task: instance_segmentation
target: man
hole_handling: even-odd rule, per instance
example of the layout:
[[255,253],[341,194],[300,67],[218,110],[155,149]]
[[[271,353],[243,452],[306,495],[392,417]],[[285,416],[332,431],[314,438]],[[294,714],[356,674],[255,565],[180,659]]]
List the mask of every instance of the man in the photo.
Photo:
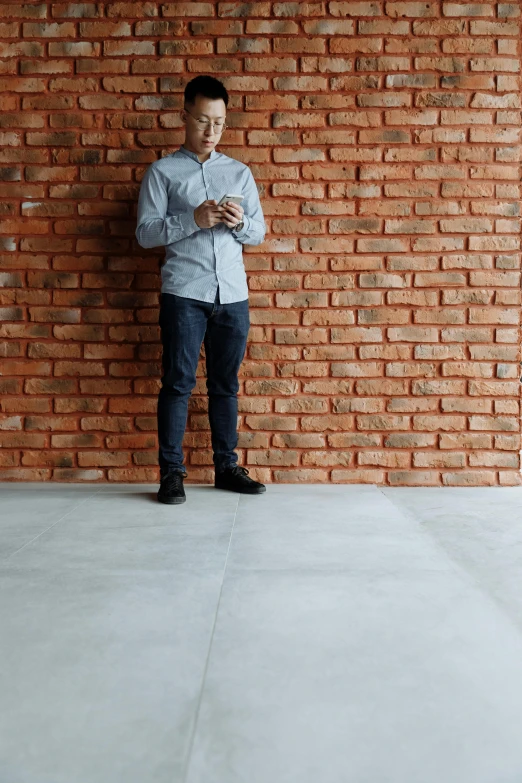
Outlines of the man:
[[[249,328],[248,289],[242,254],[242,244],[257,245],[263,241],[266,229],[256,184],[248,166],[217,151],[216,147],[225,128],[228,94],[223,84],[213,77],[201,75],[191,80],[185,87],[181,119],[186,126],[184,143],[174,152],[151,164],[146,171],[140,188],[136,234],[137,242],[144,248],[166,246],[166,258],[162,270],[161,302],[159,319],[163,349],[163,376],[158,401],[158,419],[160,486],[157,497],[161,503],[176,504],[186,500],[183,484],[186,473],[183,459],[182,442],[187,422],[188,400],[196,382],[196,372],[202,341],[205,346],[209,416],[216,488],[251,494],[263,493],[267,487],[248,476],[248,470],[237,465],[237,412],[238,372],[245,353]],[[230,202],[220,207],[217,202],[226,194],[243,194],[241,206]]]

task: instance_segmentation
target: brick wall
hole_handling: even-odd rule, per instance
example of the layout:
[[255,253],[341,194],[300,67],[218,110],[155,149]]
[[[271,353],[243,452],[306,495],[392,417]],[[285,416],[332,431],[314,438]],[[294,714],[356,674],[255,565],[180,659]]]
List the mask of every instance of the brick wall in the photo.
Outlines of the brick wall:
[[[229,90],[228,124],[219,150],[248,164],[258,184],[268,229],[264,245],[244,249],[249,278],[252,330],[240,380],[240,460],[256,478],[270,482],[367,482],[396,485],[503,485],[519,483],[520,138],[520,3],[380,2],[9,3],[0,4],[0,182],[1,480],[150,481],[157,480],[156,399],[161,371],[158,320],[161,252],[140,249],[134,237],[138,185],[148,165],[184,142],[179,114],[186,82],[201,72],[218,76]],[[208,482],[213,479],[202,354],[185,443],[190,480]]]

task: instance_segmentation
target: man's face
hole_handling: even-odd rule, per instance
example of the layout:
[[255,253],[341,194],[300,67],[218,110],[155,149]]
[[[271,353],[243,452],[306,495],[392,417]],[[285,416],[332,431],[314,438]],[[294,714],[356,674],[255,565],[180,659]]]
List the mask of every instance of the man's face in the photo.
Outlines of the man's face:
[[[181,117],[186,125],[186,134],[184,146],[191,151],[199,155],[209,155],[219,142],[223,132],[223,128],[226,118],[226,107],[223,99],[211,99],[198,95],[193,106],[187,104],[186,109],[181,109]],[[208,125],[211,120],[214,125]]]

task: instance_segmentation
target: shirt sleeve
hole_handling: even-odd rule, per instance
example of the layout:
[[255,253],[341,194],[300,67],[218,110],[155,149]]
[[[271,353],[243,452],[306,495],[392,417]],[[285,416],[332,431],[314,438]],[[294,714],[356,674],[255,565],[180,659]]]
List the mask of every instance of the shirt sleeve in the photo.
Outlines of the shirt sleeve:
[[135,235],[140,247],[147,248],[169,245],[186,238],[200,229],[195,221],[193,211],[175,215],[167,216],[168,198],[165,179],[152,164],[146,171],[141,183],[138,202],[137,225]]
[[233,237],[242,244],[255,245],[261,244],[264,239],[266,231],[266,226],[259,197],[258,189],[251,171],[247,167],[247,178],[242,190],[244,198],[241,204],[243,208],[244,212],[243,218],[244,226],[242,230],[238,232],[232,232]]

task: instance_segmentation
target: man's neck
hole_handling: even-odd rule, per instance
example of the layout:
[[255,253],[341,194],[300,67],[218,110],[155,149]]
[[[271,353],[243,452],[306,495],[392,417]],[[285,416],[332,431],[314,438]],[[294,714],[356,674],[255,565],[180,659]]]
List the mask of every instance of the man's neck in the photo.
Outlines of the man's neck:
[[189,151],[195,153],[198,158],[198,160],[202,163],[209,159],[211,155],[212,150],[208,153],[198,154],[195,150],[191,150],[189,146],[185,143],[183,143],[183,147]]

